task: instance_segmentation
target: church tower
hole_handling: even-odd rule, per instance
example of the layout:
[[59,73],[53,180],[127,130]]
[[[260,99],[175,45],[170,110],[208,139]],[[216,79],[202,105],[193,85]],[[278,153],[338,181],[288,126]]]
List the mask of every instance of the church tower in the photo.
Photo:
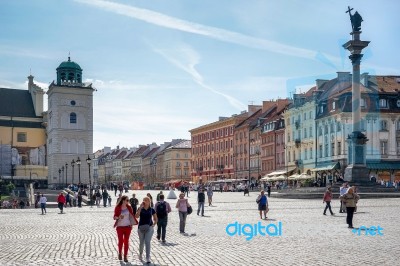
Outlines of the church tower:
[[[62,62],[57,69],[57,80],[49,86],[48,95],[48,121],[47,130],[48,168],[48,184],[64,184],[79,183],[79,171],[80,173],[80,181],[85,184],[89,184],[89,170],[86,160],[89,155],[92,160],[93,148],[93,91],[92,84],[87,85],[82,82],[82,68],[68,57],[68,61]],[[77,164],[78,157],[80,161],[80,165]]]

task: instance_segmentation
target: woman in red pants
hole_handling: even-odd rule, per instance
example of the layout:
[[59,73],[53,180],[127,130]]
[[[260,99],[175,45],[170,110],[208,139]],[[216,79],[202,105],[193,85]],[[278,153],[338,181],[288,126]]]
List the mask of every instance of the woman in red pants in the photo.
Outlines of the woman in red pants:
[[128,262],[127,255],[129,247],[129,239],[133,225],[137,225],[138,223],[133,213],[133,210],[129,203],[129,199],[128,196],[122,196],[121,199],[116,206],[114,212],[114,218],[115,222],[114,227],[116,227],[117,234],[118,238],[118,259],[122,261],[122,246],[124,246],[124,262]]

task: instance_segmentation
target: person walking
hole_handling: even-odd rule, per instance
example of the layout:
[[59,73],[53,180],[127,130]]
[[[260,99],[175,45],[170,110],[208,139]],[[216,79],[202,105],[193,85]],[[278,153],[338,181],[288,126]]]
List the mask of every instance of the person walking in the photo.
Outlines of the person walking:
[[157,239],[160,240],[160,238],[164,244],[166,242],[165,237],[166,239],[166,230],[168,219],[168,212],[169,214],[171,212],[171,208],[169,203],[165,201],[164,200],[164,196],[162,193],[159,198],[160,198],[158,202],[155,204],[155,208],[157,216],[158,221],[157,222]]
[[331,214],[331,215],[335,215],[334,214],[331,208],[331,201],[333,197],[333,195],[331,187],[328,187],[325,193],[324,194],[323,199],[323,203],[326,203],[325,209],[324,210],[323,215],[327,215],[326,214],[328,207]]
[[104,189],[102,193],[103,205],[105,207],[107,207],[107,200],[109,195],[106,189]]
[[211,184],[209,187],[208,185],[207,192],[209,206],[212,206],[212,202],[213,192]]
[[270,197],[271,191],[271,186],[268,182],[267,189],[268,197]]
[[353,216],[356,205],[359,199],[360,198],[358,194],[354,192],[354,188],[352,187],[351,186],[343,196],[341,196],[341,199],[346,207],[347,213],[346,221],[348,225],[348,228],[354,228],[353,225]]
[[204,216],[204,210],[205,198],[205,194],[203,189],[201,189],[198,193],[198,199],[197,197],[198,206],[197,215],[199,215],[201,210],[201,216]]
[[41,196],[39,200],[40,207],[41,207],[42,214],[43,216],[46,212],[47,214],[46,208],[47,198],[43,195],[45,194],[41,194]]
[[65,197],[65,208],[67,208],[70,201],[70,195],[68,191]]
[[124,262],[128,262],[127,258],[129,246],[129,239],[133,225],[137,225],[138,223],[133,213],[132,207],[130,205],[128,196],[122,196],[120,202],[116,206],[114,210],[114,218],[115,222],[114,227],[116,228],[118,239],[118,259],[122,261],[122,247],[124,247]]
[[267,197],[264,190],[262,190],[256,201],[258,205],[259,215],[260,213],[260,219],[262,219],[262,212],[264,212],[264,219],[267,219],[267,217],[266,215],[269,210],[268,207],[268,202]]
[[110,195],[108,197],[108,206],[111,207],[111,205],[112,199]]
[[79,208],[82,207],[82,196],[81,192],[78,192],[78,197],[77,195],[78,202],[78,206]]
[[185,228],[186,220],[188,213],[188,207],[192,207],[191,206],[186,198],[185,200],[185,194],[183,193],[182,192],[179,196],[179,198],[176,204],[176,208],[178,208],[180,221],[180,225],[179,229],[181,234],[185,234]]
[[117,196],[117,193],[118,187],[115,183],[114,186],[115,196]]
[[100,207],[101,198],[102,196],[99,190],[96,190],[95,196],[96,196],[95,200],[96,202],[96,206],[99,207]]
[[147,193],[147,196],[150,200],[150,207],[153,208],[154,207],[153,200],[153,199],[150,193]]
[[143,255],[142,257],[144,245],[146,246],[146,262],[150,264],[151,241],[154,231],[154,227],[157,222],[157,218],[156,211],[150,206],[151,202],[149,197],[144,197],[142,202],[136,214],[136,218],[139,218],[139,225],[138,229],[139,241],[139,258],[142,262],[143,258]]
[[136,214],[137,208],[137,206],[139,203],[138,199],[137,199],[135,194],[132,194],[132,198],[130,198],[130,203],[133,209],[134,214]]
[[60,208],[61,214],[63,214],[63,210],[64,206],[66,203],[66,199],[63,193],[61,192],[58,197],[57,200],[59,210]]
[[[345,193],[346,195],[346,193],[348,189],[348,183],[346,182],[344,182],[340,188],[340,199]],[[344,205],[342,200],[340,200],[341,205],[340,206],[340,213],[342,213],[346,212],[346,206]]]
[[223,191],[223,186],[221,182],[219,185],[220,193],[224,192]]
[[160,191],[157,195],[156,200],[157,202],[160,201],[160,195],[164,194],[163,193],[163,191]]

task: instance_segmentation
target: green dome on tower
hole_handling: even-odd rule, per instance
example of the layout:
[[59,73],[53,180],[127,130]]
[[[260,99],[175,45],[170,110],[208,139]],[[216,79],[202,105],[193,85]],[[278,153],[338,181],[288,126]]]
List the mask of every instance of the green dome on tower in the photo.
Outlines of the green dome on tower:
[[75,62],[70,60],[70,57],[68,57],[68,61],[66,61],[62,62],[56,70],[57,70],[57,85],[63,85],[67,83],[68,85],[73,84],[81,84],[82,82],[82,68]]

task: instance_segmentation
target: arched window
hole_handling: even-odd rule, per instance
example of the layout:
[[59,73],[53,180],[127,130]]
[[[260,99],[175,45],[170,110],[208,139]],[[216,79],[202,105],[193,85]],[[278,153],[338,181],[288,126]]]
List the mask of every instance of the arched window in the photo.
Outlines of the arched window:
[[70,116],[70,123],[72,123],[76,124],[77,122],[77,118],[76,113],[71,113]]

